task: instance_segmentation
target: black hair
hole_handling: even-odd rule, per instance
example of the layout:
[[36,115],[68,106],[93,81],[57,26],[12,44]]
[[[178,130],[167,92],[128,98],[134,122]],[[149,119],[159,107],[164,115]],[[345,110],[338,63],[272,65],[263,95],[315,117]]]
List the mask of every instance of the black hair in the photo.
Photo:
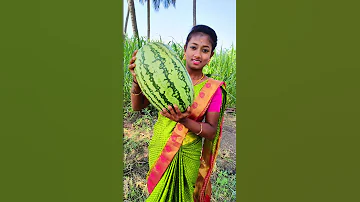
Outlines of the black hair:
[[197,25],[193,27],[187,37],[185,45],[187,48],[188,43],[190,40],[193,34],[198,33],[203,33],[208,35],[210,39],[210,42],[212,46],[212,52],[214,51],[217,44],[217,37],[216,33],[213,29],[208,26],[204,25]]

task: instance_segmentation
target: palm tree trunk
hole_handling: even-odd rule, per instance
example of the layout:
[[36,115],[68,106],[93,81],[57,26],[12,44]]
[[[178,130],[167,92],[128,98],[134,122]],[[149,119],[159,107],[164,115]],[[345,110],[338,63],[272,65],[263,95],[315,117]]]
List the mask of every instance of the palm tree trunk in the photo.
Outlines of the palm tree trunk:
[[193,0],[193,26],[197,25],[196,24],[196,0]]
[[147,28],[148,26],[147,33],[147,37],[149,41],[150,39],[150,0],[147,0]]
[[128,2],[131,18],[133,31],[133,35],[136,37],[138,37],[138,31],[136,19],[135,8],[134,4],[134,0],[128,0]]
[[130,9],[128,5],[128,8],[125,22],[124,29],[124,36],[126,33],[127,27],[129,16],[130,11],[129,13]]

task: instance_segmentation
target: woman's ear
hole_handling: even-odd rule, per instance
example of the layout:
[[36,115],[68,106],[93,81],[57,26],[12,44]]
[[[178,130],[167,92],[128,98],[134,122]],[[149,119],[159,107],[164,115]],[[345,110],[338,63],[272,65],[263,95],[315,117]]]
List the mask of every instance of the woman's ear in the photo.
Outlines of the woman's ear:
[[184,47],[184,53],[186,50],[187,46],[185,44]]

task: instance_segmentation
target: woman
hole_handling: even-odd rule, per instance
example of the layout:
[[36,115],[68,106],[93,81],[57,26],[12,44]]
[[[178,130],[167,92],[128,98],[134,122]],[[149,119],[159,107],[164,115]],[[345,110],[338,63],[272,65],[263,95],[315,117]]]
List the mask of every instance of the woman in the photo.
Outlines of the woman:
[[[220,143],[222,126],[222,120],[226,98],[225,86],[224,82],[214,80],[204,75],[202,71],[205,65],[209,63],[217,43],[217,35],[213,29],[204,25],[198,25],[193,27],[187,38],[184,48],[184,57],[186,61],[186,68],[193,82],[195,94],[194,104],[182,113],[177,106],[165,108],[159,112],[158,119],[154,127],[154,133],[149,145],[149,160],[150,170],[147,177],[147,184],[150,195],[146,201],[210,201],[211,195],[210,175],[212,170]],[[133,82],[131,92],[132,109],[136,110],[140,110],[148,106],[149,102],[146,97],[142,94],[134,72],[136,55],[137,51],[135,51],[130,62],[129,68],[133,76]]]

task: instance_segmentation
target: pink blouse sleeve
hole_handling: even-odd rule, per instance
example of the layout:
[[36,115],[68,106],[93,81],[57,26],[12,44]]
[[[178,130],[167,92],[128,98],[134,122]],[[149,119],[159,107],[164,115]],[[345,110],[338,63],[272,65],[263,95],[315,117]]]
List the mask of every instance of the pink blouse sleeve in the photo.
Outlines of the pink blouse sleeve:
[[212,99],[208,108],[207,112],[220,112],[220,111],[222,104],[222,91],[220,86],[216,91]]

